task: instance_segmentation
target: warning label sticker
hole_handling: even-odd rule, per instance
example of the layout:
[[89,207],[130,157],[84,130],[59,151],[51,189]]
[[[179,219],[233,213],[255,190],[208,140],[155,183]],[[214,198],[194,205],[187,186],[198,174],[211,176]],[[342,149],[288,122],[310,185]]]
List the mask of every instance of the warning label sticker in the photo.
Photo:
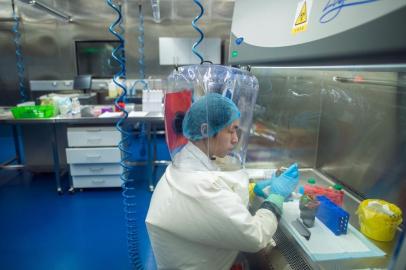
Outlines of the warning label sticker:
[[302,0],[298,2],[298,3],[295,15],[295,17],[292,29],[292,34],[296,34],[297,33],[306,31],[309,21],[310,12],[313,0]]

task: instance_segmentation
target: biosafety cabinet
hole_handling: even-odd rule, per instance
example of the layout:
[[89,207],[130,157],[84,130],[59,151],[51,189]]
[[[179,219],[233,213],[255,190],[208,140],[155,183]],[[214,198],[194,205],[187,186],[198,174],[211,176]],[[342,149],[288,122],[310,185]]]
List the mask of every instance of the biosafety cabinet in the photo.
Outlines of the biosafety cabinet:
[[[237,0],[234,9],[229,50],[229,64],[248,67],[258,79],[260,88],[255,109],[253,126],[247,156],[247,168],[280,168],[297,161],[301,169],[300,183],[304,184],[310,178],[314,178],[316,182],[326,186],[338,183],[344,187],[344,207],[350,214],[350,224],[358,234],[359,224],[356,211],[361,200],[372,198],[382,199],[397,205],[405,212],[406,172],[406,36],[402,29],[406,22],[406,0],[362,1],[321,1],[303,0],[299,1]],[[277,247],[272,252],[274,268],[287,267],[281,269],[363,269],[376,268],[391,269],[403,262],[405,254],[399,255],[399,250],[405,250],[398,242],[402,237],[403,225],[400,225],[392,242],[382,242],[367,238],[368,242],[373,244],[371,250],[357,249],[357,242],[340,243],[340,239],[327,240],[309,246],[282,225],[276,236]],[[318,249],[323,245],[332,249],[328,254]],[[375,247],[384,253],[369,253]]]

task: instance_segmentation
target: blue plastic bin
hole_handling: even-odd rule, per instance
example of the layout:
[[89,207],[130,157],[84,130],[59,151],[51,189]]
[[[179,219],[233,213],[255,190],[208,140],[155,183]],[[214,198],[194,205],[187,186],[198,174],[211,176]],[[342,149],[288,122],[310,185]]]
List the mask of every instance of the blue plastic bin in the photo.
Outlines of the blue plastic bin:
[[317,198],[320,202],[320,206],[315,216],[321,221],[336,235],[346,234],[348,225],[349,217],[349,213],[344,210],[340,207],[335,204],[325,196],[317,196]]

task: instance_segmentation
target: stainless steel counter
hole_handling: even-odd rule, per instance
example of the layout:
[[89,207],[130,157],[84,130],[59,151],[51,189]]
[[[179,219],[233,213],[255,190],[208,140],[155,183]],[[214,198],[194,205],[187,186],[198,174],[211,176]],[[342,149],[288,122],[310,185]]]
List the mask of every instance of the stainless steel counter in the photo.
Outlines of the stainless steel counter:
[[[345,261],[331,261],[319,265],[320,269],[354,269],[377,268],[385,269],[389,266],[390,260],[396,247],[397,239],[400,234],[398,233],[394,240],[390,242],[384,242],[376,241],[367,237],[372,243],[387,254],[381,258],[375,258],[357,259]],[[350,219],[349,223],[358,230],[360,230],[358,218],[356,211],[361,200],[351,193],[344,189],[344,202],[343,207],[350,215]],[[333,180],[314,169],[302,169],[300,183],[302,185],[306,183],[307,179],[314,178],[317,184],[323,186],[330,186],[335,184]]]
[[[31,119],[15,119],[11,117],[2,117],[0,114],[0,123],[11,124],[28,124],[32,123],[39,124],[49,124],[53,123],[70,124],[114,124],[121,118],[117,117],[110,117],[106,118],[96,117],[66,116],[65,117],[59,116],[50,118],[46,118],[42,119],[41,118]],[[125,120],[131,123],[143,121],[146,122],[162,122],[164,118],[162,113],[149,113],[145,116],[130,117]]]
[[[274,237],[278,245],[271,251],[271,262],[274,269],[292,269],[296,270],[313,269],[340,269],[344,270],[353,269],[367,269],[371,268],[386,269],[388,268],[400,235],[399,230],[393,241],[385,242],[376,241],[367,237],[374,245],[386,253],[385,257],[377,258],[369,258],[345,260],[336,260],[326,261],[321,263],[312,261],[310,257],[302,247],[297,242],[284,226],[280,226]],[[350,219],[349,223],[358,230],[360,230],[358,219],[356,212],[361,199],[355,195],[344,189],[344,202],[343,207],[350,215]],[[309,168],[300,169],[300,180],[299,185],[305,185],[308,179],[312,178],[316,180],[317,185],[328,187],[334,185],[335,182],[315,169]],[[265,168],[277,168],[271,164],[255,164],[253,163],[246,166],[252,169]],[[256,202],[254,208],[259,206],[261,202]]]
[[[18,139],[21,134],[21,128],[29,127],[29,131],[35,133],[38,128],[38,125],[47,127],[47,131],[42,133],[41,136],[46,136],[41,140],[51,141],[52,161],[52,165],[56,183],[57,191],[61,195],[63,192],[60,178],[61,172],[61,158],[64,158],[61,154],[58,146],[61,141],[66,141],[66,132],[60,132],[59,127],[89,125],[114,125],[119,121],[120,117],[106,117],[108,118],[94,117],[68,116],[64,117],[59,116],[45,119],[15,119],[7,112],[9,108],[1,108],[3,112],[0,116],[0,124],[11,125],[13,129],[13,136],[15,141],[17,165],[3,164],[0,168],[6,169],[11,168],[24,168],[24,165],[20,158],[21,156],[21,150],[19,147]],[[162,125],[164,119],[162,113],[149,113],[144,116],[128,117],[124,124],[127,125],[134,125],[138,123],[146,123],[147,125],[146,129],[148,142],[147,161],[148,170],[152,170],[152,156],[150,146],[152,138],[151,135],[154,132],[157,125]],[[41,153],[38,152],[43,149],[34,149],[35,154],[41,157]],[[148,179],[150,184],[150,188],[153,189],[152,179]],[[33,136],[32,141],[38,140],[38,137]],[[152,178],[152,171],[147,177]],[[73,191],[73,188],[71,184],[69,191]]]

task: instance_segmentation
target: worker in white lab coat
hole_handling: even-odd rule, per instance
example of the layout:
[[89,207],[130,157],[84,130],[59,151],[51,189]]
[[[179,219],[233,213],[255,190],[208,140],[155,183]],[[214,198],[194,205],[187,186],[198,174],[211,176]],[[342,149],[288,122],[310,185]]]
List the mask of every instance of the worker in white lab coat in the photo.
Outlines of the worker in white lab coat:
[[265,248],[271,242],[278,225],[278,221],[282,213],[282,203],[297,185],[298,177],[289,178],[282,175],[254,188],[259,195],[267,185],[271,185],[271,192],[253,216],[248,210],[249,198],[249,185],[248,176],[244,170],[222,171],[216,164],[216,160],[223,158],[237,145],[240,113],[235,104],[229,99],[217,94],[211,93],[192,104],[183,121],[183,133],[189,141],[175,156],[157,185],[152,198],[146,221],[149,236],[157,264],[159,269],[195,269],[214,270],[219,269],[230,270],[240,252],[255,253]]

